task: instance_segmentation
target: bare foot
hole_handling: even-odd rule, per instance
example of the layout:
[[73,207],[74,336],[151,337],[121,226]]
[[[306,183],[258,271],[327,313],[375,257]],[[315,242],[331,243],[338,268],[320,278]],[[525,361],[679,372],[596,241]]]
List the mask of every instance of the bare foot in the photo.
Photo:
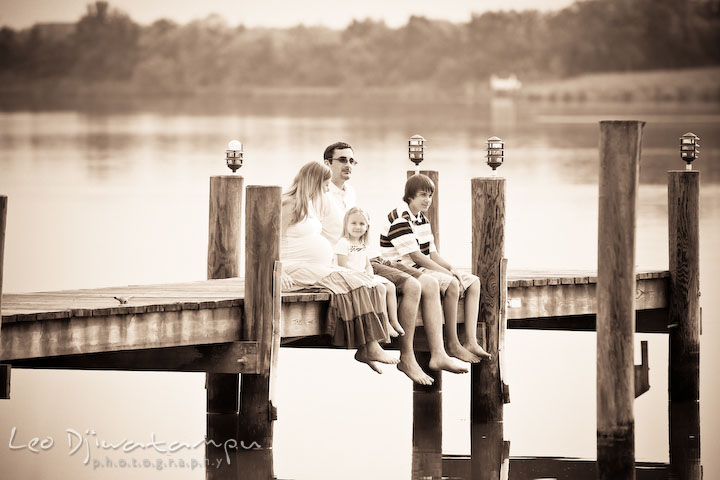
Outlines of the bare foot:
[[448,371],[452,373],[467,373],[468,369],[461,363],[445,354],[440,355],[433,355],[429,362],[429,368],[436,370],[443,370]]
[[397,365],[398,370],[404,373],[414,382],[423,385],[431,385],[434,381],[434,379],[423,371],[419,365],[416,360],[413,362],[407,363],[402,360]]
[[491,359],[492,355],[487,352],[477,343],[470,343],[468,342],[463,345],[464,348],[482,359]]
[[381,348],[377,342],[369,342],[365,345],[365,349],[366,355],[368,360],[375,361],[388,364],[395,364],[399,363],[399,359],[395,357]]
[[368,359],[366,353],[365,348],[361,349],[358,349],[354,357],[357,361],[362,363],[366,363],[371,369],[379,374],[383,373],[375,361]]
[[456,345],[448,345],[447,350],[448,354],[461,360],[465,362],[472,363],[479,363],[482,359],[466,349],[462,345],[458,344]]
[[390,333],[391,337],[396,337],[399,335],[401,336],[405,334],[404,330],[400,324],[397,320],[398,319],[390,319],[390,323],[391,329],[392,330],[394,330],[395,334],[394,336],[392,331]]

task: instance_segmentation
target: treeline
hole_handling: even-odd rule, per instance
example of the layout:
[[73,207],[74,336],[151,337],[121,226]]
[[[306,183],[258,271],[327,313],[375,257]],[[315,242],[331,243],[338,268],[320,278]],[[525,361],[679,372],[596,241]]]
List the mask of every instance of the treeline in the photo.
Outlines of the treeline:
[[560,77],[599,71],[626,71],[720,65],[720,2],[716,0],[584,0],[557,12],[517,11],[490,12],[474,16],[466,24],[412,17],[401,28],[390,28],[382,22],[369,20],[355,21],[343,30],[299,26],[287,29],[231,27],[216,15],[183,25],[161,19],[148,26],[140,26],[127,15],[100,1],[89,5],[86,14],[67,30],[42,24],[20,32],[6,27],[0,30],[0,81],[6,85],[20,85],[29,82],[88,84],[113,84],[151,93],[178,93],[208,90],[230,92],[255,87],[390,87],[413,85],[454,90],[484,83],[490,74],[516,73],[521,78]]

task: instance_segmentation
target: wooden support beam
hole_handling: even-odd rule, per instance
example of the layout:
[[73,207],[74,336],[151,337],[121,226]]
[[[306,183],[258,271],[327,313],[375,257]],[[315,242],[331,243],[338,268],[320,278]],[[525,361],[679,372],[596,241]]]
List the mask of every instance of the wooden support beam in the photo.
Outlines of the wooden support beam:
[[690,171],[670,171],[668,187],[670,295],[669,310],[670,339],[669,356],[669,401],[699,401],[700,318],[699,295],[699,195],[700,171]]
[[670,401],[669,406],[669,420],[670,424],[669,435],[669,445],[670,475],[666,478],[689,480],[703,480],[703,469],[701,463],[700,405],[698,401]]
[[494,177],[490,178],[474,178],[471,183],[472,205],[472,272],[481,279],[480,321],[486,325],[486,350],[493,356],[491,360],[471,365],[471,422],[485,424],[503,420],[503,391],[500,372],[499,348],[501,325],[501,288],[500,281],[502,261],[504,256],[505,204],[505,190],[506,182],[504,178]]
[[472,475],[467,477],[476,480],[495,480],[508,478],[509,454],[509,442],[505,442],[503,438],[503,421],[483,423],[472,423],[471,428],[471,471]]
[[197,372],[228,373],[255,373],[259,371],[257,359],[257,342],[238,342],[204,345],[109,352],[79,355],[72,355],[20,360],[11,362],[15,368],[50,369],[107,370],[140,371]]
[[[240,176],[215,176],[210,178],[208,259],[207,271],[208,279],[240,277],[241,221],[244,178]],[[237,479],[236,465],[236,456],[232,454],[230,462],[225,461],[223,449],[216,446],[231,440],[237,440],[236,431],[238,421],[239,379],[238,374],[208,373],[206,377],[207,399],[207,423],[206,456],[207,461],[206,476],[207,480]]]
[[[281,326],[281,283],[282,267],[279,262],[281,221],[281,188],[274,186],[248,186],[247,192],[245,258],[245,293],[244,297],[245,319],[243,326],[243,339],[258,341],[260,373],[253,375],[242,375],[240,410],[240,420],[238,426],[238,441],[248,445],[255,443],[258,450],[273,450],[273,422],[277,417],[276,407],[271,402],[271,388],[275,383],[276,367],[279,350]],[[250,472],[243,470],[245,478],[272,478],[272,465],[263,465],[270,471]]]
[[670,284],[669,319],[669,343],[668,396],[670,401],[669,416],[669,437],[671,472],[679,478],[698,480],[702,478],[700,435],[699,400],[700,335],[701,331],[699,272],[699,205],[700,171],[685,170],[668,172],[669,256]]
[[598,254],[597,304],[597,451],[599,480],[635,479],[634,458],[634,346],[636,278],[635,269],[636,206],[639,177],[641,140],[644,121],[602,121],[600,125],[600,150]]
[[[2,294],[4,262],[4,250],[7,208],[7,196],[0,196],[0,340],[1,342],[2,328]],[[10,365],[4,364],[0,364],[0,399],[10,399]],[[0,358],[4,357],[0,352]],[[2,344],[0,343],[0,349]]]
[[641,343],[641,365],[634,365],[634,395],[635,399],[650,390],[649,375],[648,342],[643,340]]
[[11,364],[0,364],[0,399],[10,399],[11,373]]
[[433,384],[427,387],[413,382],[413,425],[412,448],[412,479],[427,478],[442,478],[442,372],[429,368],[430,353],[417,351],[416,355],[418,362],[422,369],[430,375],[434,380]]

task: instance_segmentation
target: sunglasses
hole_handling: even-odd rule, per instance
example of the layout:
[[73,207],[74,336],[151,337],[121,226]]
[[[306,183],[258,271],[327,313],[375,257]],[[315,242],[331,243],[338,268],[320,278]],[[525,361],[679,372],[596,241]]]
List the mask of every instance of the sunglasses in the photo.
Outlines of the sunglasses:
[[357,165],[358,162],[353,158],[341,157],[339,157],[334,159],[342,164],[346,164],[348,163],[352,166]]

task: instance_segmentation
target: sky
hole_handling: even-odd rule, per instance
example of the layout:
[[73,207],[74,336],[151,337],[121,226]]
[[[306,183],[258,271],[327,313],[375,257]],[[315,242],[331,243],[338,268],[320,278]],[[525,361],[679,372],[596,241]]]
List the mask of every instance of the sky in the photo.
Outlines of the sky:
[[[149,24],[161,18],[167,18],[182,24],[216,13],[225,18],[229,25],[281,27],[294,26],[301,23],[307,26],[322,25],[334,28],[343,28],[353,19],[366,19],[384,20],[387,25],[393,27],[403,26],[411,15],[418,15],[457,22],[469,21],[473,12],[480,13],[490,10],[521,10],[530,9],[547,10],[562,9],[574,0],[352,0],[345,1],[329,0],[298,1],[266,0],[110,0],[110,6],[126,12],[132,19],[141,24]],[[0,0],[0,25],[19,29],[46,22],[75,22],[85,13],[89,0]]]

